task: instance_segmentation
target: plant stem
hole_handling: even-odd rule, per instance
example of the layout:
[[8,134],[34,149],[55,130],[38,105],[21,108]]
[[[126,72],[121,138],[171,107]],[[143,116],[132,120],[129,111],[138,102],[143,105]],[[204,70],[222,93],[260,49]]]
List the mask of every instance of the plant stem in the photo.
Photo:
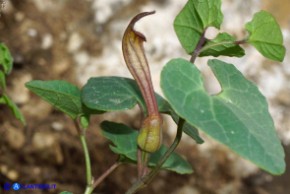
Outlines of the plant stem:
[[108,175],[112,173],[115,169],[121,165],[121,162],[118,161],[116,162],[108,169],[96,180],[94,182],[92,188],[95,189]]
[[157,174],[161,168],[164,163],[176,148],[178,145],[181,139],[183,130],[182,129],[185,122],[185,120],[181,118],[180,117],[178,124],[177,132],[174,141],[170,147],[158,162],[155,168],[148,174],[142,178],[140,179],[133,185],[129,189],[126,193],[127,194],[133,194],[147,185],[148,185]]
[[201,36],[197,45],[194,51],[193,52],[191,57],[190,60],[191,63],[195,63],[194,62],[198,56],[206,40],[205,35],[207,28],[205,28],[205,29],[201,35]]
[[80,135],[80,138],[82,146],[84,152],[85,160],[86,170],[86,174],[87,186],[85,194],[90,194],[93,190],[92,183],[92,179],[91,166],[90,157],[86,141],[85,135],[83,134],[84,135]]
[[85,162],[86,170],[86,178],[87,184],[86,189],[84,193],[85,194],[91,194],[94,188],[93,187],[93,181],[91,169],[91,164],[90,157],[86,140],[85,134],[85,130],[81,128],[77,120],[74,121],[74,122],[79,135],[83,151],[84,151]]

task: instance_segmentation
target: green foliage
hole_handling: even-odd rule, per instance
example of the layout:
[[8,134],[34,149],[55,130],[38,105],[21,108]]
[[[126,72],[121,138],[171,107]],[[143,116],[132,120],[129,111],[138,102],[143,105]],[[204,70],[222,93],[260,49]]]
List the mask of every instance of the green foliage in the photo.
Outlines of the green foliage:
[[189,0],[187,3],[175,19],[174,24],[174,28],[180,42],[182,46],[186,51],[186,52],[190,54],[193,52],[206,28],[211,26],[215,27],[219,29],[223,19],[223,15],[221,11],[221,0]]
[[131,109],[138,103],[142,106],[143,110],[145,109],[144,101],[141,94],[139,89],[134,80],[126,78],[120,77],[98,77],[94,78],[90,78],[87,84],[83,87],[82,92],[82,100],[85,105],[89,108],[96,110],[109,111],[115,111]]
[[[172,108],[168,102],[158,95],[155,97],[157,97],[158,107],[160,112],[166,114],[170,115],[177,125],[180,118]],[[183,126],[183,131],[189,136],[196,141],[197,144],[200,144],[204,143],[203,139],[199,136],[199,132],[198,131],[195,127],[191,125],[186,122],[185,123]]]
[[6,81],[4,71],[3,73],[0,69],[0,89],[4,91],[6,91]]
[[[115,145],[110,145],[110,149],[115,153],[121,155],[124,161],[134,163],[136,163],[137,159],[137,141],[138,131],[134,130],[123,124],[116,123],[107,121],[103,121],[105,122],[101,123],[102,131],[103,136],[110,140]],[[189,163],[182,158],[182,157],[173,152],[163,165],[162,168],[168,170],[176,172],[180,174],[188,174],[192,173],[192,168]],[[156,152],[151,155],[149,161],[149,166],[152,167],[156,166],[160,158],[163,156],[167,149],[163,144],[160,149]]]
[[25,85],[28,89],[46,101],[57,109],[63,112],[69,116],[74,120],[80,117],[80,123],[83,128],[87,128],[89,124],[89,118],[91,114],[99,114],[103,113],[102,111],[92,110],[84,106],[81,101],[81,93],[80,89],[76,86],[68,82],[62,80],[44,81],[38,80],[34,80],[26,83]]
[[230,35],[226,33],[220,33],[212,40],[208,40],[202,49],[200,55],[198,56],[214,56],[216,57],[221,55],[225,56],[236,57],[241,57],[245,55],[244,49],[242,49],[239,45],[235,43],[235,38]]
[[58,194],[74,194],[72,192],[64,191],[61,192],[61,193]]
[[1,97],[0,95],[0,104],[4,104],[8,106],[13,113],[16,119],[17,119],[22,122],[22,124],[26,125],[25,119],[24,117],[15,103],[5,94],[4,93]]
[[[139,104],[142,108],[145,115],[146,113],[146,106],[144,100],[138,87],[135,81],[129,78],[117,77],[102,77],[90,78],[86,85],[82,88],[82,100],[85,105],[89,108],[93,110],[112,111],[117,111],[130,109]],[[170,106],[167,101],[163,99],[159,94],[155,94],[157,100],[159,111],[162,113],[169,114],[177,124],[179,117],[175,112]],[[198,143],[203,143],[203,141],[200,137],[198,133],[197,129],[187,124],[185,124],[183,129],[185,133],[194,139]]]
[[[170,116],[178,125],[178,129],[183,126],[182,130],[198,143],[204,143],[197,130],[201,130],[214,139],[225,145],[238,154],[256,164],[263,169],[273,174],[282,174],[285,170],[284,152],[280,142],[275,132],[273,121],[268,111],[268,105],[265,98],[254,84],[246,79],[233,65],[217,60],[209,60],[208,64],[222,87],[222,91],[215,95],[209,95],[204,88],[204,84],[201,73],[193,63],[196,57],[211,56],[220,56],[241,57],[246,54],[240,45],[248,43],[254,46],[261,54],[270,59],[280,61],[284,60],[285,52],[282,34],[279,26],[275,19],[268,13],[264,11],[255,14],[252,20],[245,25],[250,36],[238,41],[228,33],[219,33],[213,40],[208,40],[205,36],[207,28],[212,27],[219,29],[223,19],[223,15],[221,11],[221,0],[189,0],[174,21],[174,29],[181,44],[187,53],[192,55],[190,62],[183,59],[173,59],[166,64],[161,73],[161,87],[167,100],[155,93],[159,112]],[[98,114],[109,111],[120,111],[130,109],[138,104],[146,117],[147,108],[137,83],[131,79],[120,77],[97,77],[90,79],[81,91],[75,86],[64,81],[32,81],[26,84],[27,88],[60,110],[67,114],[73,119],[79,118],[82,128],[88,128],[91,114]],[[112,142],[110,149],[120,156],[121,162],[136,163],[137,159],[137,140],[138,132],[123,124],[105,121],[101,125],[103,135]],[[143,47],[135,47],[129,44],[138,44],[144,41],[143,35],[132,30],[129,24],[130,34],[127,30],[128,38],[124,56],[132,69],[137,70],[143,69],[139,66],[134,66],[134,62],[146,62]],[[183,174],[192,173],[192,168],[183,158],[173,152],[161,168]],[[0,50],[5,54],[0,55],[0,62],[4,70],[0,76],[0,85],[5,91],[5,74],[9,73],[12,67],[12,60],[5,46],[0,45]],[[167,149],[163,144],[158,151],[150,155],[149,166],[153,168],[160,161]],[[146,12],[138,15],[131,21],[131,25],[145,15],[153,14],[153,12]],[[12,102],[5,95],[0,98],[0,103],[6,103],[13,107]],[[147,82],[150,77],[146,74],[145,78],[141,76],[142,82]],[[149,76],[149,69],[144,70]],[[62,194],[67,194],[70,192],[62,192]],[[157,112],[156,106],[153,111]],[[134,75],[139,73],[133,71]]]
[[222,86],[222,92],[215,96],[211,96],[206,92],[204,88],[201,74],[193,64],[183,59],[173,59],[164,68],[161,74],[161,84],[164,94],[175,111],[190,124],[205,132],[213,138],[226,145],[235,152],[248,159],[267,171],[274,174],[280,174],[285,171],[284,153],[280,142],[275,132],[274,124],[268,112],[268,108],[266,100],[254,84],[244,78],[240,72],[232,65],[218,60],[210,60],[209,65]]
[[5,44],[1,43],[0,44],[0,67],[2,67],[4,72],[6,75],[10,73],[13,67],[13,59],[11,55],[9,50]]
[[248,43],[249,43],[255,47],[263,56],[273,60],[279,61],[283,61],[285,54],[286,50],[284,46],[283,45],[283,38],[281,30],[278,23],[277,22],[273,16],[265,11],[261,11],[257,13],[256,13],[251,21],[246,24],[246,28],[250,35],[248,39]]
[[12,71],[13,65],[13,59],[8,48],[5,44],[1,43],[0,44],[0,104],[3,104],[8,106],[13,113],[16,119],[17,119],[23,123],[21,124],[26,124],[24,116],[22,114],[17,106],[6,93],[6,75],[7,75]]
[[[209,96],[204,89],[200,73],[191,63],[181,59],[176,59],[169,62],[162,71],[161,80],[161,86],[166,97],[174,110],[191,125],[206,132],[206,133],[227,146],[242,156],[252,161],[262,168],[273,174],[282,174],[285,170],[284,153],[280,142],[276,135],[273,122],[269,114],[266,100],[254,85],[242,77],[241,73],[231,65],[220,61],[210,61],[209,63],[221,85],[223,90],[220,94],[213,96]],[[212,26],[219,28],[222,21],[220,10],[220,5],[217,0],[209,2],[205,0],[197,1],[189,1],[176,17],[174,24],[176,33],[184,49],[190,54],[196,52],[201,56],[218,56],[222,55],[240,57],[244,55],[244,50],[238,45],[248,43],[254,46],[261,54],[270,59],[280,61],[284,60],[285,52],[282,34],[279,26],[273,16],[265,11],[261,11],[255,14],[252,20],[246,24],[246,30],[250,33],[249,37],[239,41],[227,33],[220,33],[212,40],[207,40],[204,36],[207,27]],[[216,14],[216,20],[208,20],[204,18],[212,18],[212,14]],[[200,14],[197,10],[203,13],[209,13],[206,15]],[[200,10],[200,5],[204,7]],[[216,21],[211,23],[207,21]]]
[[73,119],[76,119],[79,115],[83,114],[82,113],[81,92],[80,91],[77,87],[65,81],[56,80],[50,81],[45,81],[36,80],[26,83],[26,87],[33,92],[52,105],[63,112],[68,115]]

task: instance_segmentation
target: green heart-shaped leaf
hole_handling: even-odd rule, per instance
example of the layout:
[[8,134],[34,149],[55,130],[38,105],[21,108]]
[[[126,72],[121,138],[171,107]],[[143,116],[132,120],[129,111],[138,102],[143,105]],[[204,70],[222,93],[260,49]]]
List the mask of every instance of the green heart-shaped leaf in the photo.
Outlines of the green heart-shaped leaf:
[[165,96],[172,107],[180,117],[184,118],[187,122],[201,130],[218,141],[224,144],[243,157],[253,162],[263,169],[273,174],[282,174],[285,170],[284,152],[276,133],[272,119],[268,111],[268,106],[266,100],[254,84],[247,80],[243,76],[232,64],[228,64],[218,60],[210,60],[209,65],[222,86],[222,92],[214,96],[209,95],[205,90],[201,74],[197,68],[189,62],[183,59],[174,59],[167,64],[162,71],[161,76],[161,86]]
[[211,26],[215,27],[219,29],[223,19],[223,15],[221,11],[221,0],[189,0],[181,11],[176,17],[174,23],[174,28],[180,42],[183,47],[187,53],[191,54],[196,47],[200,38],[204,31],[207,27]]
[[263,56],[273,60],[279,61],[283,61],[285,54],[286,50],[284,46],[283,45],[283,38],[281,30],[278,23],[277,22],[273,16],[269,13],[265,11],[261,11],[257,13],[256,13],[251,21],[246,24],[246,28],[250,35],[248,39],[248,42],[256,48]]

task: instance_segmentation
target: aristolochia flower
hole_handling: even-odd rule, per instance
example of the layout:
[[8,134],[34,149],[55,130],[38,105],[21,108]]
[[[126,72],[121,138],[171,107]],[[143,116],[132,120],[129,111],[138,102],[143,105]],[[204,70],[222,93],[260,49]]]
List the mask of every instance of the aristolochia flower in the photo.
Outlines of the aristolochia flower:
[[146,57],[144,52],[143,43],[146,39],[144,35],[139,32],[134,30],[134,24],[140,19],[145,16],[156,13],[154,12],[144,12],[137,15],[132,19],[127,28],[124,34],[122,42],[122,48],[125,61],[129,70],[133,76],[137,83],[141,91],[143,97],[145,101],[147,109],[147,116],[144,120],[137,140],[139,146],[143,151],[150,152],[154,152],[158,150],[161,144],[162,138],[162,121],[161,117],[159,113],[157,104],[151,79],[150,71]]

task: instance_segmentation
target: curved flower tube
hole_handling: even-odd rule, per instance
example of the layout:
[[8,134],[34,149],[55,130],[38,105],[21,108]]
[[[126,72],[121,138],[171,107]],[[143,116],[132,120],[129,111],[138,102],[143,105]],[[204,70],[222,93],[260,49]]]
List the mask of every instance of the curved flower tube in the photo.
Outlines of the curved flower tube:
[[150,71],[144,50],[143,43],[146,39],[144,35],[139,32],[134,30],[134,24],[140,19],[148,15],[154,14],[155,11],[151,12],[144,12],[137,15],[132,19],[127,28],[125,32],[123,37],[122,44],[123,55],[127,66],[137,83],[141,91],[143,97],[145,101],[147,109],[147,117],[143,121],[137,141],[139,146],[143,151],[151,153],[157,151],[161,145],[162,137],[162,119],[159,113],[157,104],[151,79]]

